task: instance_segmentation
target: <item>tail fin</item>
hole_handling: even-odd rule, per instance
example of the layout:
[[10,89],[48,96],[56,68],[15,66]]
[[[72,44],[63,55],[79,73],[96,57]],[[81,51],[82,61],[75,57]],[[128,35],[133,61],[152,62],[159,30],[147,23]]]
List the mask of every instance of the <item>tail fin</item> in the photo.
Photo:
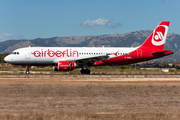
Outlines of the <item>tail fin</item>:
[[147,39],[141,46],[141,47],[157,49],[163,49],[165,44],[166,39],[169,26],[170,22],[168,21],[162,21],[157,27],[151,34]]

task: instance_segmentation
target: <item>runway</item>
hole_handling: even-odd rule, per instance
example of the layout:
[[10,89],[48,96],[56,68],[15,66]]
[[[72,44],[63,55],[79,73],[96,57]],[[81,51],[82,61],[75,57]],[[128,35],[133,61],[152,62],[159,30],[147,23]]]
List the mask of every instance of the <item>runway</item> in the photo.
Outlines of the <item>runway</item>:
[[66,74],[62,75],[52,74],[27,74],[29,75],[23,74],[1,74],[0,76],[0,80],[3,79],[7,78],[8,79],[19,79],[17,80],[26,79],[37,79],[35,80],[41,79],[49,81],[49,80],[58,81],[74,81],[91,82],[99,82],[97,81],[104,82],[112,82],[129,81],[163,81],[180,81],[180,75],[173,74],[167,75],[169,74],[139,74],[131,75],[133,74],[111,75],[77,75],[70,75]]

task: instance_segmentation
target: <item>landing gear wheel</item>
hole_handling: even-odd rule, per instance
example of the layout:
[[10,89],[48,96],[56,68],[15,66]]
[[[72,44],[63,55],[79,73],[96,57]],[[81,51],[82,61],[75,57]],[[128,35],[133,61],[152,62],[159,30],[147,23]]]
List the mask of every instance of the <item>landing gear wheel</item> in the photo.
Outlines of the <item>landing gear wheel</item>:
[[90,70],[88,69],[86,69],[86,74],[90,74]]
[[85,70],[83,69],[79,72],[81,72],[81,74],[85,74]]
[[27,66],[26,74],[29,74],[29,66]]
[[29,71],[26,71],[26,74],[29,74]]
[[90,70],[88,69],[84,70],[83,68],[80,72],[82,73],[80,74],[90,74]]

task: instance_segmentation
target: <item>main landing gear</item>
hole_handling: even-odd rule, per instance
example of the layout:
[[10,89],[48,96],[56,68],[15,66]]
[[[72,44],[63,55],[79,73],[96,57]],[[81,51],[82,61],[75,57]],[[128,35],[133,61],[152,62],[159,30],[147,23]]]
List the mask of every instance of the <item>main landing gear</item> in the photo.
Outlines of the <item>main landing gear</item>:
[[27,66],[26,74],[29,74],[29,67],[31,66]]
[[81,72],[80,70],[81,74],[90,74],[90,70],[88,69],[84,69],[82,68]]

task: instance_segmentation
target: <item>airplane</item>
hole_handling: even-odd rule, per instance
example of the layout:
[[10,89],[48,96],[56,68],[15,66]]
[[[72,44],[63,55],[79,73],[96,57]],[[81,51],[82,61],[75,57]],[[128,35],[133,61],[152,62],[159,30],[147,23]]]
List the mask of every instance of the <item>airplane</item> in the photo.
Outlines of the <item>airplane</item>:
[[171,21],[162,21],[151,34],[146,40],[143,44],[137,47],[82,47],[31,47],[27,47],[14,50],[11,54],[5,57],[4,60],[6,63],[10,63],[10,64],[27,66],[26,74],[29,74],[29,67],[32,66],[53,66],[54,71],[70,71],[75,69],[76,68],[82,68],[81,73],[82,74],[90,74],[90,70],[88,69],[90,66],[113,65],[124,65],[136,63],[154,59],[166,56],[174,53],[173,52],[172,50],[164,49],[164,47],[170,22]]

